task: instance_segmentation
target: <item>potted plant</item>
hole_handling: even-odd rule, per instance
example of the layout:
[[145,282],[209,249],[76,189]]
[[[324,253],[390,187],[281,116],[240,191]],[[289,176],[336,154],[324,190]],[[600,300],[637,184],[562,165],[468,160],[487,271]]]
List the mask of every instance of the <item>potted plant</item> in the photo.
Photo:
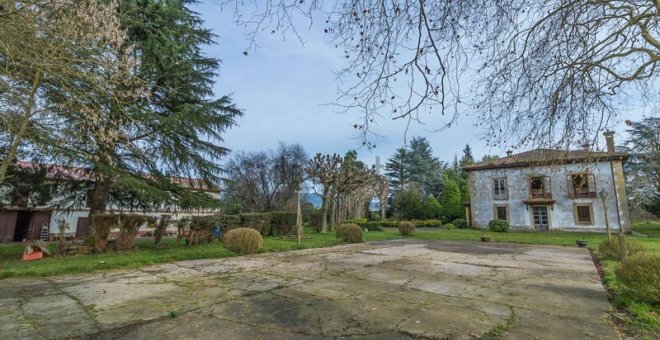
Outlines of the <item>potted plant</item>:
[[484,233],[485,234],[482,234],[480,238],[482,242],[488,242],[490,241],[490,237],[489,235]]
[[587,246],[588,245],[588,241],[587,241],[583,238],[579,240],[576,240],[576,244],[580,247],[583,248]]

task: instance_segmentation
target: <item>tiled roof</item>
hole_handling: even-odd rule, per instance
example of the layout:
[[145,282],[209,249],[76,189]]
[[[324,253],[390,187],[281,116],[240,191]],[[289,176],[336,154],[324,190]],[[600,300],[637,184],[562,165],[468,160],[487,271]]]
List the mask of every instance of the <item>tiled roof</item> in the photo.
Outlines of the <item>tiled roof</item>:
[[[37,167],[42,167],[46,169],[46,178],[56,180],[87,181],[94,181],[94,172],[90,169],[79,167],[74,167],[50,164],[38,164],[30,162],[20,161],[16,161],[16,167],[35,169]],[[173,176],[170,177],[170,182],[184,188],[208,191],[218,191],[218,188],[210,187],[201,179]],[[145,178],[150,178],[150,175],[145,175]]]
[[544,165],[552,165],[583,162],[595,162],[616,159],[624,160],[628,158],[628,154],[620,152],[602,152],[583,150],[566,150],[544,149],[535,149],[530,151],[514,154],[484,162],[475,163],[471,165],[463,167],[464,171],[471,171],[489,169],[522,167]]

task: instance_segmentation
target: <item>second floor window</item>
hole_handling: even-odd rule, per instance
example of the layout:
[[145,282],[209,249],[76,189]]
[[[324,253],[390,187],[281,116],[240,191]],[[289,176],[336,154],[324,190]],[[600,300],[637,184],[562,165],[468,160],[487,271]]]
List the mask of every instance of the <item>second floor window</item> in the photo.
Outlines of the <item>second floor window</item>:
[[494,199],[499,200],[503,200],[507,199],[506,178],[495,178],[493,181],[494,195]]
[[534,176],[530,178],[529,186],[530,184],[530,197],[535,198],[547,198],[551,197],[550,190],[550,181],[549,177],[545,176]]
[[596,190],[595,187],[595,182],[593,174],[587,173],[582,173],[580,174],[573,174],[569,175],[569,194],[573,197],[595,197]]

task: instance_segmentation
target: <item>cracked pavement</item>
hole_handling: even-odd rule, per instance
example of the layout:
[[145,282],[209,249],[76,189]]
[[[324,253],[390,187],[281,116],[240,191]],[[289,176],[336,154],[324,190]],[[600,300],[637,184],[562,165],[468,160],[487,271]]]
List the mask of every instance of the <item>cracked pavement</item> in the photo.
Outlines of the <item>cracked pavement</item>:
[[577,248],[511,244],[444,241],[393,240],[314,249],[220,259],[195,260],[150,266],[137,270],[121,270],[47,278],[4,279],[0,281],[0,331],[2,339],[81,338],[104,339],[178,339],[189,338],[212,339],[316,339],[339,338],[382,339],[467,339],[480,338],[545,339],[620,338],[606,316],[610,307],[588,250]]

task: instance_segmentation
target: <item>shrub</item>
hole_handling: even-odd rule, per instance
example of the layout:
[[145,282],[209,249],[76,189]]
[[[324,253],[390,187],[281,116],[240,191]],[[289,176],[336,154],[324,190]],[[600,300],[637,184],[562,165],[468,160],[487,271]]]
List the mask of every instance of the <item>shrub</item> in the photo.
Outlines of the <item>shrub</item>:
[[222,234],[223,235],[230,230],[241,227],[241,215],[230,215],[218,214],[213,216],[215,223],[219,224],[221,228]]
[[382,231],[383,229],[380,222],[378,221],[369,221],[371,222],[367,222],[365,226],[366,227],[368,231]]
[[452,222],[452,224],[458,228],[467,228],[468,226],[467,220],[459,218],[458,219],[454,219]]
[[345,242],[356,243],[363,241],[363,232],[361,227],[356,224],[341,224],[336,230],[336,237],[340,239]]
[[489,230],[493,231],[494,232],[508,232],[509,230],[509,224],[507,221],[498,219],[494,219],[489,222]]
[[241,227],[246,227],[254,229],[260,232],[262,236],[268,236],[271,231],[271,213],[244,213],[240,215]]
[[[600,258],[617,260],[621,258],[619,243],[618,237],[604,239],[600,245],[598,250]],[[645,250],[645,247],[640,243],[633,240],[626,239],[627,256],[635,255]]]
[[170,220],[171,216],[169,215],[162,215],[160,219],[156,225],[155,224],[154,239],[155,245],[159,245],[159,244],[162,239],[163,235],[164,235]]
[[620,268],[616,271],[616,275],[623,288],[623,293],[636,299],[656,305],[660,305],[660,254],[641,253],[626,258],[621,264]]
[[442,225],[441,221],[436,219],[428,219],[426,220],[412,220],[411,222],[415,224],[415,227],[419,228],[424,227],[441,227]]
[[382,220],[378,222],[380,222],[381,226],[386,227],[393,228],[397,228],[400,222],[401,221],[393,220]]
[[107,240],[111,229],[115,228],[118,224],[119,220],[118,215],[106,214],[100,214],[92,216],[92,227],[94,231],[94,248],[95,252],[103,252],[107,247],[108,242]]
[[445,227],[447,230],[451,230],[455,228],[455,225],[453,223],[449,223],[445,225]]
[[137,215],[120,215],[119,219],[120,221],[120,232],[118,237],[115,243],[115,250],[126,250],[134,246],[134,240],[136,237],[139,229],[147,220],[147,216]]
[[355,224],[361,227],[361,228],[365,228],[368,222],[368,219],[366,218],[361,218],[357,219],[352,219],[346,220],[345,219],[344,224]]
[[297,221],[297,212],[283,211],[276,211],[271,213],[271,229],[273,235],[287,235],[291,234]]
[[415,224],[411,223],[413,222],[404,221],[400,222],[398,228],[401,235],[407,236],[415,232]]
[[239,253],[248,254],[253,254],[263,247],[263,237],[256,229],[242,227],[230,230],[223,236],[223,246],[229,250]]

